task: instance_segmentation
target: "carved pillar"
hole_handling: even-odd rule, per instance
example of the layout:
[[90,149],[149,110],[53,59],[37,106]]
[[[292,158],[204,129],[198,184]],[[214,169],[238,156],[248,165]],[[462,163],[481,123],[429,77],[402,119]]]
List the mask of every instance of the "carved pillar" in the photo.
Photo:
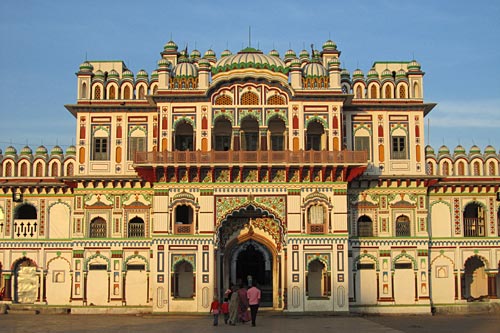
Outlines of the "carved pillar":
[[238,130],[233,130],[233,150],[235,151],[239,151],[240,149],[240,131]]
[[47,271],[43,271],[45,272],[42,272],[43,276],[42,283],[43,283],[42,290],[42,301],[46,303],[47,301],[46,289],[47,281]]
[[12,275],[9,273],[5,273],[3,274],[5,290],[3,301],[12,301]]
[[419,288],[418,279],[418,271],[414,271],[414,275],[415,289],[414,287],[415,291],[415,301],[418,301],[418,286]]
[[488,273],[488,294],[489,298],[496,299],[497,297],[497,287],[496,283],[497,273]]
[[83,291],[83,305],[87,305],[87,276],[88,272],[86,271],[84,271]]
[[454,272],[455,288],[455,300],[458,300],[459,294],[459,276],[457,272]]
[[125,306],[126,306],[126,272],[123,272],[122,275],[122,305]]
[[108,272],[108,303],[110,303],[111,299],[111,290],[112,288],[110,272]]
[[260,150],[262,151],[266,151],[268,150],[267,145],[267,130],[265,129],[260,131]]

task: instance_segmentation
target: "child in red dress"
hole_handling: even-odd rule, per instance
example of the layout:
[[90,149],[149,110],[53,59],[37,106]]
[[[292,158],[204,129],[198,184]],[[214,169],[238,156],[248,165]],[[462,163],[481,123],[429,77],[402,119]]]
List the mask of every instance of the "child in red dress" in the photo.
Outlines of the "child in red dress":
[[213,325],[213,326],[217,326],[218,324],[218,318],[220,309],[220,305],[216,296],[215,295],[213,301],[211,304],[210,309],[210,313],[212,313],[214,318]]

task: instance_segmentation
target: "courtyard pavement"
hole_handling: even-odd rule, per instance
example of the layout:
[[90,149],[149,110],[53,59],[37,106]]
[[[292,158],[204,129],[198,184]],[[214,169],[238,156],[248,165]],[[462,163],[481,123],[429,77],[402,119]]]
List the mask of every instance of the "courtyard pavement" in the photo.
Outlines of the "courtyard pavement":
[[500,333],[500,318],[499,314],[473,315],[443,315],[431,316],[427,315],[367,316],[348,315],[344,316],[318,315],[294,315],[270,312],[262,312],[257,319],[257,327],[252,327],[249,323],[232,326],[225,325],[222,321],[216,328],[212,324],[212,317],[208,315],[189,316],[179,315],[56,315],[12,314],[0,316],[0,333],[22,332],[31,333],[83,332],[115,333],[142,332],[154,333],[159,332],[165,333],[176,332],[189,333],[232,332],[256,332],[260,333],[273,332],[296,332],[319,333],[327,332],[358,333],[394,333],[398,332],[417,333],[438,332],[449,333]]

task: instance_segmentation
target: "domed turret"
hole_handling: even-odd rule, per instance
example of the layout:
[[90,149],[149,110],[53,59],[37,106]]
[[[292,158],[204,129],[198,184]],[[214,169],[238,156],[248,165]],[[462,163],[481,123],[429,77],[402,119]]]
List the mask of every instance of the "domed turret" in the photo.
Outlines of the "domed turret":
[[237,70],[249,68],[268,70],[273,72],[287,74],[288,70],[285,64],[280,58],[263,54],[262,51],[248,47],[233,55],[222,58],[212,67],[212,73],[216,74],[224,72],[229,72],[233,70]]
[[20,152],[20,156],[31,157],[32,157],[32,149],[28,146],[26,146],[22,148]]
[[76,147],[74,145],[70,145],[66,150],[66,155],[71,156],[76,156]]
[[203,57],[211,62],[216,62],[217,60],[215,52],[211,49],[208,49],[205,53]]
[[291,59],[290,64],[290,68],[300,68],[301,64],[301,63],[300,59],[296,58],[292,58],[294,59]]
[[280,56],[278,51],[274,49],[270,51],[269,54],[271,56],[277,57],[279,58]]
[[470,148],[469,155],[472,155],[481,154],[481,150],[480,149],[477,145],[474,145]]
[[198,75],[198,71],[195,65],[191,64],[188,59],[184,56],[179,57],[179,62],[175,68],[174,68],[172,73],[174,77],[186,77],[184,78],[197,77]]
[[11,146],[10,146],[6,148],[5,152],[5,156],[10,156],[14,157],[17,156],[17,151],[15,147]]
[[306,77],[312,78],[317,77],[326,77],[328,76],[328,72],[326,68],[316,59],[310,63],[304,66],[303,71],[303,76]]
[[86,61],[80,65],[79,68],[80,72],[92,73],[90,72],[92,72],[94,68],[93,67],[90,63],[91,62]]
[[496,155],[496,149],[491,145],[489,145],[485,148],[484,153],[486,155]]
[[99,81],[103,82],[105,77],[103,72],[101,70],[97,70],[94,74],[93,81]]
[[119,74],[116,70],[112,69],[108,74],[108,81],[118,81],[119,79]]
[[407,81],[407,76],[405,70],[401,68],[401,69],[396,72],[396,80],[399,81],[403,80]]
[[42,145],[36,149],[35,154],[36,157],[40,156],[41,157],[47,157],[48,155],[48,151],[46,147]]
[[224,50],[221,54],[221,59],[225,57],[233,55],[231,54],[233,53],[229,50],[228,49]]
[[158,72],[157,70],[153,70],[151,74],[151,82],[158,81]]
[[378,81],[379,79],[379,75],[377,71],[373,67],[368,71],[367,76],[368,82],[373,81]]
[[133,82],[134,78],[134,75],[130,70],[126,69],[122,74],[122,81],[129,81]]
[[435,154],[435,152],[433,148],[431,147],[433,146],[427,145],[425,148],[425,155],[428,156],[434,156]]
[[164,47],[164,51],[167,52],[171,53],[174,52],[176,53],[178,49],[178,47],[176,43],[173,41],[171,40],[165,44]]
[[201,54],[199,50],[195,49],[191,51],[190,56],[191,59],[196,62],[201,58]]
[[163,58],[161,59],[157,62],[157,64],[159,69],[165,69],[170,68],[171,64],[167,59]]
[[462,146],[461,145],[457,145],[454,150],[454,156],[461,155],[465,154],[466,152],[465,148]]
[[291,61],[293,59],[297,58],[295,53],[294,50],[290,49],[288,50],[287,50],[284,56],[285,63],[286,62]]
[[448,155],[450,154],[450,150],[449,149],[446,145],[442,145],[439,149],[438,154],[439,156]]
[[408,70],[412,72],[417,72],[421,70],[421,66],[420,65],[416,60],[412,60],[408,65]]
[[308,51],[304,49],[305,50],[303,50],[300,52],[299,57],[301,60],[305,59],[309,59],[309,53]]
[[391,80],[393,80],[392,72],[387,68],[383,71],[382,71],[381,75],[382,81]]
[[350,73],[345,67],[343,70],[342,68],[341,75],[341,81],[346,82],[346,81],[350,81]]
[[337,46],[332,40],[328,40],[323,44],[322,49],[323,47],[323,51],[335,51],[337,50]]
[[140,69],[142,70],[139,70],[136,76],[138,82],[143,81],[147,82],[148,80],[148,74],[144,69]]
[[57,145],[55,145],[51,150],[50,155],[53,156],[61,156],[63,155],[63,151],[61,147]]

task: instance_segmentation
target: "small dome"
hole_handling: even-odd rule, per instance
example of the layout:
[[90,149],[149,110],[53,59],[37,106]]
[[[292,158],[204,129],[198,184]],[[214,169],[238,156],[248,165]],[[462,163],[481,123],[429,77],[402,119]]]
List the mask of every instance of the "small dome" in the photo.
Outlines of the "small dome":
[[491,145],[489,145],[485,148],[484,153],[486,155],[495,155],[496,153],[496,149]]
[[151,81],[157,81],[158,79],[158,72],[157,70],[153,70],[151,74]]
[[457,145],[454,150],[454,154],[455,156],[458,155],[465,154],[466,152],[465,148],[463,146],[459,145]]
[[403,80],[407,80],[407,78],[406,71],[402,68],[396,72],[396,80],[398,81]]
[[363,70],[362,72],[359,68],[357,69],[353,72],[353,79],[364,79],[364,75]]
[[415,60],[412,60],[408,65],[408,70],[411,71],[420,71],[421,67],[419,63]]
[[439,149],[438,151],[438,155],[440,156],[445,155],[449,155],[450,151],[448,147],[446,145],[442,145]]
[[171,40],[165,44],[164,47],[164,51],[177,52],[178,48],[177,44],[173,41]]
[[429,155],[434,155],[435,153],[434,148],[433,150],[432,146],[428,145],[425,148],[425,152],[426,156]]
[[336,51],[337,47],[337,45],[331,40],[327,40],[323,45],[323,51]]
[[225,57],[219,60],[212,69],[212,74],[216,74],[224,72],[246,68],[263,69],[285,74],[289,72],[281,58],[265,55],[259,50],[253,48],[247,47],[236,54],[231,56]]
[[125,81],[133,81],[134,79],[134,75],[130,70],[126,69],[122,74],[122,80]]
[[79,66],[80,72],[92,72],[93,70],[93,66],[87,61],[86,61]]
[[285,61],[288,61],[293,59],[297,57],[295,51],[291,49],[290,49],[288,50],[287,50],[284,56]]
[[303,76],[306,77],[324,77],[328,76],[328,72],[324,66],[318,62],[314,61],[304,66],[303,71]]
[[208,49],[205,53],[203,57],[204,58],[212,62],[216,62],[217,60],[215,52],[211,49]]
[[139,70],[136,76],[138,82],[139,81],[147,81],[148,79],[148,74],[144,69],[140,69],[142,70]]
[[20,152],[20,156],[31,156],[32,154],[32,149],[28,146],[26,146],[22,148]]
[[222,51],[221,55],[221,59],[228,56],[232,55],[232,52],[230,50],[226,49],[227,50]]
[[383,71],[382,71],[381,75],[382,79],[390,79],[394,78],[392,76],[392,72],[387,68]]
[[300,59],[296,58],[292,58],[294,59],[291,59],[290,63],[290,67],[296,68],[300,68],[301,64],[301,63]]
[[11,146],[10,146],[6,148],[5,152],[5,156],[15,156],[17,155],[17,151],[15,147]]
[[194,59],[195,60],[199,59],[201,56],[201,54],[199,50],[195,49],[193,50],[192,50],[190,54],[190,58]]
[[318,58],[318,60],[321,56],[321,54],[319,50],[314,50],[312,56],[312,58]]
[[159,60],[158,59],[157,66],[158,64],[158,68],[169,68],[171,64],[167,59],[163,58]]
[[63,151],[61,147],[57,145],[55,145],[51,150],[50,155],[53,156],[61,156],[63,155]]
[[47,148],[44,146],[42,145],[38,147],[35,152],[35,156],[47,156],[48,152]]
[[269,54],[271,56],[277,57],[279,58],[280,56],[278,51],[274,49],[270,51]]
[[206,59],[205,58],[201,58],[198,63],[199,68],[202,69],[209,70],[211,66],[210,62]]
[[76,147],[74,145],[70,145],[66,150],[66,155],[75,156],[76,156]]
[[470,155],[481,154],[481,150],[480,149],[477,145],[473,145],[470,149],[469,153]]
[[308,51],[304,49],[304,50],[301,51],[299,55],[299,57],[301,60],[307,58],[309,58],[309,53]]
[[119,75],[117,71],[113,69],[108,73],[108,80],[117,80],[119,79]]
[[197,77],[198,75],[198,71],[195,65],[191,64],[187,58],[183,56],[181,56],[177,65],[173,70],[172,75],[175,77]]
[[377,80],[379,79],[379,75],[377,71],[372,67],[368,72],[367,74],[367,78],[370,80]]
[[348,77],[346,78],[350,77],[350,72],[345,68],[344,67],[341,71],[341,77]]
[[94,76],[93,80],[104,81],[104,74],[101,70],[97,70],[94,74]]

